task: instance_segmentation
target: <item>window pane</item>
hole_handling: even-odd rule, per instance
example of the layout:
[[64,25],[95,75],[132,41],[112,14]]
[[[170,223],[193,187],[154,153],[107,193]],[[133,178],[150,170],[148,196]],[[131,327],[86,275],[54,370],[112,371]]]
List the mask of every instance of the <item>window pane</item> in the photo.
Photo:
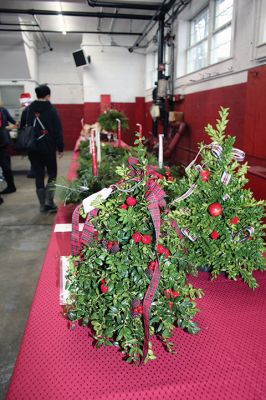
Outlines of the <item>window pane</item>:
[[208,33],[208,32],[209,10],[207,9],[198,14],[191,22],[190,28],[190,46],[192,46],[196,43],[197,43],[207,37]]
[[194,47],[188,51],[188,73],[189,73],[202,68],[206,66],[207,64],[207,40]]
[[220,31],[213,36],[212,40],[211,59],[211,63],[215,63],[223,60],[229,57],[230,57],[231,43],[231,26],[230,26]]
[[266,3],[262,3],[262,6],[260,12],[260,27],[259,40],[258,44],[261,44],[266,43]]
[[233,6],[233,0],[216,0],[215,9],[215,29],[217,29],[232,20]]
[[169,68],[170,70],[169,66],[171,59],[170,60],[171,56],[171,47],[167,45],[165,45],[164,48],[164,54],[165,70],[165,75],[169,75],[170,73]]

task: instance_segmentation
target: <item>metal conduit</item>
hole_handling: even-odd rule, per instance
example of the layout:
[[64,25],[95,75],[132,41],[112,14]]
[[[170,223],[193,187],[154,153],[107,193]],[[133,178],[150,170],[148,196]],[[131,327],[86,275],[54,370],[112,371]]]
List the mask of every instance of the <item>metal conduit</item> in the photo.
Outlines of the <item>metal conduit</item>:
[[88,4],[92,7],[105,7],[125,9],[152,10],[156,10],[160,8],[160,4],[154,4],[156,3],[151,4],[137,3],[132,3],[110,2],[91,0],[87,0]]
[[[116,35],[135,36],[141,35],[143,33],[135,32],[117,32],[111,31],[113,32],[107,31],[67,31],[67,34],[101,34]],[[44,33],[57,33],[62,34],[62,30],[53,30],[37,29],[39,30],[31,29],[17,29],[13,28],[9,29],[4,28],[0,28],[0,31],[5,32],[25,32]],[[33,25],[36,26],[38,25]]]
[[145,20],[149,20],[153,18],[153,15],[126,14],[116,14],[104,12],[91,12],[69,11],[59,11],[47,10],[25,9],[14,9],[0,8],[0,14],[16,14],[39,15],[52,15],[57,16],[60,14],[64,16],[81,17],[86,17],[107,18],[128,19]]

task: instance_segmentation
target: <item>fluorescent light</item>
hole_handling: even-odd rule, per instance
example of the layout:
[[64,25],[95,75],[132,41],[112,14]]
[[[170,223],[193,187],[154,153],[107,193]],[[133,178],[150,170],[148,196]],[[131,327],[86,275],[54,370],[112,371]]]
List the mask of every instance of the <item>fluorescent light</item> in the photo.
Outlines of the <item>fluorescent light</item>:
[[57,4],[58,4],[58,7],[59,11],[58,16],[60,21],[61,29],[63,35],[66,35],[67,33],[65,26],[64,18],[62,14],[62,8],[60,0]]

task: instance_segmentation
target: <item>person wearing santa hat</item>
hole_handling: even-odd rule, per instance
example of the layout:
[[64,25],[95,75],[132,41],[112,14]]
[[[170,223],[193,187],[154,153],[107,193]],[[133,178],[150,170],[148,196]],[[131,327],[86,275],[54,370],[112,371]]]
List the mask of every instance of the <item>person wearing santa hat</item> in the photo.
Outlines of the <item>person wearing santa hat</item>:
[[26,107],[31,104],[31,94],[29,93],[22,93],[20,96],[20,103],[22,107]]

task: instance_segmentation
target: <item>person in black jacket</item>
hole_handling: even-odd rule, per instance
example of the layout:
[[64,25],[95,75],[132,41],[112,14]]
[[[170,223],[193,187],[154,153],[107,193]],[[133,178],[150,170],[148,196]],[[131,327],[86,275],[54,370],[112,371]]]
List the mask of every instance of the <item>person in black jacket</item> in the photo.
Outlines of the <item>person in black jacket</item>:
[[[41,212],[56,212],[57,208],[54,202],[54,182],[57,176],[57,166],[56,153],[57,151],[60,159],[63,155],[63,151],[64,147],[62,125],[56,110],[50,102],[50,97],[51,93],[50,88],[46,85],[40,85],[35,89],[37,100],[33,101],[23,112],[22,114],[20,127],[22,128],[26,125],[35,126],[36,142],[36,148],[28,153],[32,165],[35,173],[35,179],[37,196],[39,200]],[[45,170],[47,170],[48,178],[47,186],[45,188]]]
[[[14,128],[16,127],[16,121],[12,117],[6,108],[0,106],[0,166],[2,169],[3,173],[7,186],[4,190],[0,192],[0,194],[7,194],[12,193],[16,191],[16,187],[15,187],[13,174],[11,168],[11,159],[8,153],[7,148],[11,141],[8,133],[6,130],[7,127]],[[9,126],[9,123],[14,124]]]

